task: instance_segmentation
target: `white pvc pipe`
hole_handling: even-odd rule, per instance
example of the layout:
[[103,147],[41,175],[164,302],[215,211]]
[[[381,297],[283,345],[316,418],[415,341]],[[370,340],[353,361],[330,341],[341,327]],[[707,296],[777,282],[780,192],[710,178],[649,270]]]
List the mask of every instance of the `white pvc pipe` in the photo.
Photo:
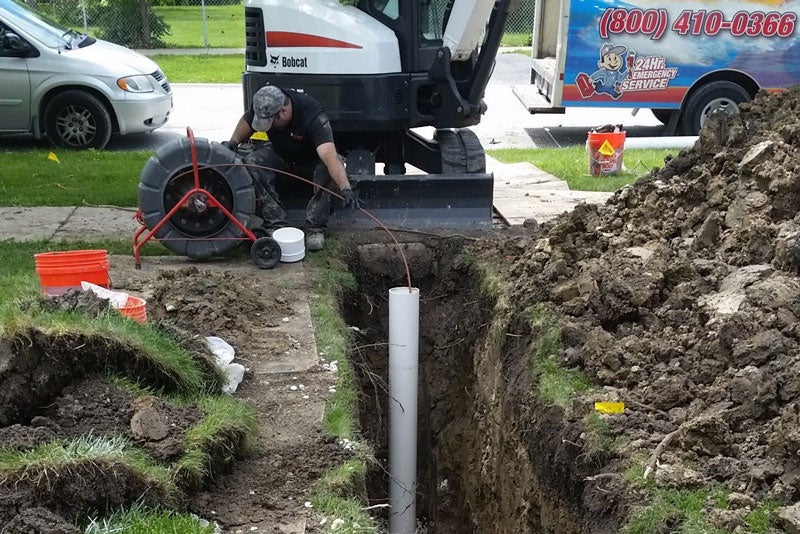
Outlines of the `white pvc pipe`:
[[698,136],[674,136],[672,137],[626,137],[624,144],[624,148],[639,149],[683,148],[691,148],[698,139]]
[[390,479],[389,500],[390,507],[389,534],[414,534],[416,527],[416,483],[418,364],[419,330],[419,288],[397,287],[389,290],[389,385],[390,421],[389,468]]

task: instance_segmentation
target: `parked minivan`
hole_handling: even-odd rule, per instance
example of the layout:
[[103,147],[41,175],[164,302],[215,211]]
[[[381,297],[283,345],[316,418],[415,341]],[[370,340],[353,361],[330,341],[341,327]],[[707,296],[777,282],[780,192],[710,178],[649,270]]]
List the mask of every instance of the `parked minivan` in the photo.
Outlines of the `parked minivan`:
[[156,63],[144,56],[129,49],[64,28],[31,11],[16,0],[0,0],[0,133],[32,133],[37,139],[45,137],[55,146],[79,149],[105,147],[113,131],[122,135],[144,133],[157,129],[166,123],[172,109],[172,93],[167,79]]

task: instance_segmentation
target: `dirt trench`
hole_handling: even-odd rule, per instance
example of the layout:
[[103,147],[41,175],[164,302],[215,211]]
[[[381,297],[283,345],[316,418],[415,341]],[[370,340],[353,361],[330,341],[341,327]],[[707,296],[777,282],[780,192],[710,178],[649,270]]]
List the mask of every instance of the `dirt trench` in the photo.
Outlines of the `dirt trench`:
[[[419,512],[429,532],[509,532],[615,532],[645,516],[646,507],[666,495],[700,492],[703,531],[751,532],[753,514],[766,513],[773,531],[800,529],[795,503],[800,499],[799,433],[800,407],[800,214],[800,89],[777,94],[762,94],[735,118],[711,117],[696,146],[677,155],[634,185],[621,189],[604,205],[583,205],[538,227],[502,232],[477,240],[431,240],[403,245],[410,260],[413,284],[421,288]],[[359,279],[361,293],[346,308],[347,320],[359,330],[353,361],[362,367],[362,425],[383,463],[387,452],[386,349],[378,332],[386,332],[388,288],[407,284],[398,255],[386,246],[356,246],[349,263]],[[586,380],[588,387],[561,405],[541,396],[545,365],[533,361],[547,340],[555,345],[545,362]],[[676,505],[647,528],[668,531],[690,521]],[[385,503],[387,482],[382,468],[371,476],[370,492],[375,504]],[[602,414],[594,402],[624,402],[623,413]]]
[[[410,267],[413,286],[420,288],[420,360],[417,511],[420,527],[435,533],[584,532],[589,522],[610,532],[618,530],[620,510],[600,495],[584,497],[583,476],[588,471],[578,449],[564,444],[581,432],[579,423],[564,420],[561,411],[535,401],[531,373],[525,362],[528,342],[534,335],[529,329],[518,333],[512,323],[513,314],[498,302],[499,294],[486,289],[486,272],[479,268],[472,241],[455,238],[426,240],[401,245]],[[400,256],[392,245],[368,244],[356,247],[351,257],[351,270],[356,273],[360,288],[354,297],[345,298],[344,315],[357,332],[352,359],[361,381],[361,420],[363,435],[374,445],[379,464],[367,480],[371,506],[388,503],[388,415],[389,411],[386,333],[388,329],[388,290],[407,285]]]

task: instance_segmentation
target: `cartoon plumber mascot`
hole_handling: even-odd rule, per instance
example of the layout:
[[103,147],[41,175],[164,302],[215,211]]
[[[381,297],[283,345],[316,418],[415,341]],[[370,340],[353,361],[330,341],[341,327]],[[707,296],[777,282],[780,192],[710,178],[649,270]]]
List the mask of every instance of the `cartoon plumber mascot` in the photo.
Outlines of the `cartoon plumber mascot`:
[[597,63],[599,69],[590,75],[591,82],[594,87],[595,92],[607,94],[614,99],[618,99],[622,94],[619,90],[619,86],[626,78],[628,74],[628,67],[625,56],[627,51],[626,47],[622,46],[615,46],[609,42],[601,46],[599,54],[600,58]]

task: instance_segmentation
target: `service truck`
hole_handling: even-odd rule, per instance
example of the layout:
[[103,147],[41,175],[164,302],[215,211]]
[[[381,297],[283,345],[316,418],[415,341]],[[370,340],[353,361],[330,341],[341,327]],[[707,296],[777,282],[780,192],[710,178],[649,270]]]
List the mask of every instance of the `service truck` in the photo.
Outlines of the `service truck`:
[[516,87],[515,91],[531,113],[560,112],[571,106],[606,108],[649,108],[659,120],[668,125],[668,132],[696,135],[708,115],[716,110],[737,113],[739,104],[751,100],[759,90],[778,90],[800,82],[800,57],[798,53],[797,12],[800,2],[793,0],[715,1],[661,2],[650,0],[623,1],[569,0],[544,0],[536,2],[532,36],[531,86]]

